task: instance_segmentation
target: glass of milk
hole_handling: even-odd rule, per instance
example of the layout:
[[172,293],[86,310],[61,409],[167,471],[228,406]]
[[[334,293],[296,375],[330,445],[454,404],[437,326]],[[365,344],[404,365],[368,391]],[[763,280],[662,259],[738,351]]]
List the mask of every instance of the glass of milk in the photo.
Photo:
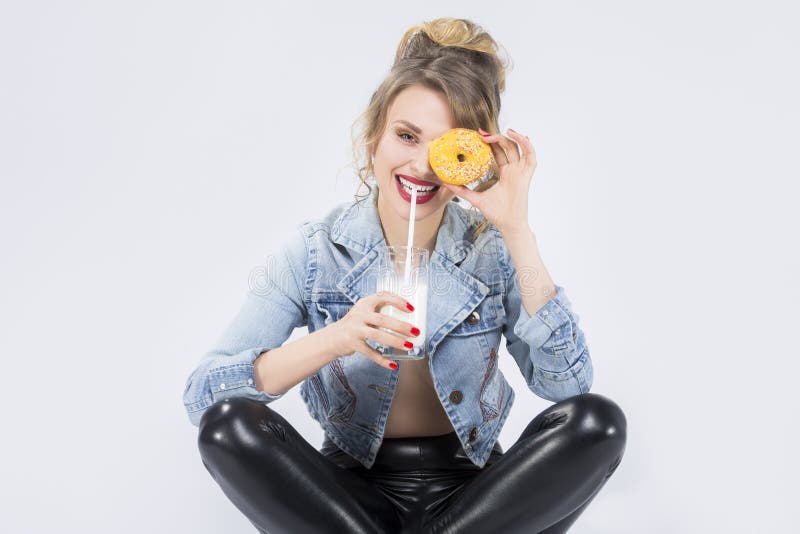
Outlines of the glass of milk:
[[378,258],[377,291],[387,291],[403,297],[415,307],[414,311],[404,312],[391,305],[384,305],[379,312],[406,322],[420,329],[420,335],[404,337],[389,329],[382,329],[414,344],[414,348],[409,350],[377,345],[377,349],[389,358],[396,359],[421,360],[427,355],[425,346],[426,334],[426,319],[429,272],[429,253],[427,249],[403,246],[382,246]]

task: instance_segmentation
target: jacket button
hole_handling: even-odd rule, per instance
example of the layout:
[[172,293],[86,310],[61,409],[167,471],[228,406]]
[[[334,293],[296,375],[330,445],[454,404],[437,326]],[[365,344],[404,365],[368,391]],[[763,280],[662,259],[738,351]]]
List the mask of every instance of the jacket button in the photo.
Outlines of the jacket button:
[[477,438],[477,429],[474,427],[472,427],[469,434],[469,442],[474,442]]
[[467,319],[466,320],[468,324],[473,325],[477,324],[480,320],[480,316],[478,312],[474,311],[467,317]]
[[449,397],[450,401],[456,404],[460,403],[463,399],[463,395],[461,391],[459,390],[454,390],[450,393]]

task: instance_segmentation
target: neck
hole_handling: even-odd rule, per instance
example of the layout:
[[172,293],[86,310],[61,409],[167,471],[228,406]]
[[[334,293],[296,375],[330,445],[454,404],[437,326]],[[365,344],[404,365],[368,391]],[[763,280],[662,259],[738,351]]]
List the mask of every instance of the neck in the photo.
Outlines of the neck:
[[[389,206],[383,200],[379,193],[377,203],[379,216],[387,245],[394,246],[407,245],[408,233],[408,220],[402,218]],[[415,221],[414,231],[413,246],[426,249],[432,252],[435,246],[438,231],[444,212],[445,205],[441,209],[424,218]]]

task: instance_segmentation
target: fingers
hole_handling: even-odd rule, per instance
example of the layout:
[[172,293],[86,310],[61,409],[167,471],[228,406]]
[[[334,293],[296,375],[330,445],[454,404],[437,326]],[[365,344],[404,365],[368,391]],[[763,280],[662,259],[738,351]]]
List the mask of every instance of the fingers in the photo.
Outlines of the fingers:
[[507,137],[498,134],[498,138],[497,142],[503,149],[506,156],[507,163],[511,164],[516,163],[520,160],[519,147],[515,141]]
[[376,327],[388,329],[392,331],[397,335],[404,337],[417,337],[420,333],[419,328],[412,324],[389,316],[378,312],[374,312],[367,318],[367,324]]
[[[385,368],[392,370],[398,370],[398,364],[386,357],[368,344],[366,340],[371,340],[383,346],[395,348],[402,351],[406,351],[413,347],[413,343],[406,344],[405,336],[413,336],[412,331],[415,326],[379,313],[376,309],[387,305],[392,306],[406,313],[413,311],[413,306],[400,296],[386,291],[381,291],[358,300],[341,321],[344,329],[350,354],[358,352]],[[375,327],[384,327],[392,330],[396,329],[397,334],[381,330]]]
[[378,308],[388,304],[406,313],[414,310],[414,306],[401,296],[385,291],[380,291],[366,298],[369,304],[370,308],[373,313]]
[[489,143],[493,153],[493,155],[497,165],[501,167],[509,163],[509,158],[504,148],[497,142],[502,136],[498,134],[490,134],[481,128],[479,131],[485,142]]
[[402,351],[412,350],[414,347],[414,343],[405,339],[405,338],[386,331],[374,328],[369,328],[364,334],[365,338],[370,339],[386,347],[392,347]]
[[462,185],[455,185],[443,183],[445,184],[441,184],[456,195],[468,201],[472,205],[478,207],[480,204],[479,193],[473,191],[466,187]]
[[[484,140],[492,147],[498,166],[502,166],[511,163],[515,163],[520,160],[519,147],[515,141],[500,134],[483,135],[484,130],[480,129]],[[517,133],[510,129],[507,131]]]
[[537,163],[536,160],[536,154],[533,145],[528,136],[523,135],[511,129],[508,130],[510,136],[518,143],[522,153],[522,159],[526,167],[531,167],[535,168]]
[[393,371],[397,369],[397,364],[391,360],[385,357],[367,344],[363,339],[358,347],[358,352],[382,366]]
[[341,320],[347,341],[349,351],[360,353],[382,366],[395,371],[399,367],[395,362],[389,359],[368,344],[366,340],[371,340],[380,345],[404,351],[412,350],[417,343],[424,344],[424,337],[417,341],[410,341],[405,338],[420,336],[421,332],[417,326],[381,313],[377,310],[386,306],[391,306],[405,313],[414,312],[414,306],[399,295],[386,291],[381,291],[372,295],[359,299]]

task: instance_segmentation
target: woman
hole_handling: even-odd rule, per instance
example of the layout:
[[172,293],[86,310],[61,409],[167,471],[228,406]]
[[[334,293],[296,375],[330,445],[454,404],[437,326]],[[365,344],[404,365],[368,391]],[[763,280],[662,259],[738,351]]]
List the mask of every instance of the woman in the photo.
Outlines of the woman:
[[[542,263],[528,219],[528,192],[537,161],[529,137],[508,129],[507,137],[496,132],[505,74],[494,39],[468,20],[438,19],[410,29],[401,40],[392,70],[373,96],[363,117],[362,148],[366,158],[358,173],[369,194],[300,227],[266,275],[266,284],[250,292],[238,316],[189,377],[183,399],[191,421],[200,427],[199,446],[204,464],[226,495],[261,532],[436,532],[566,532],[615,470],[625,450],[626,419],[618,404],[591,392],[592,366],[585,339],[563,288],[554,284]],[[427,358],[394,362],[375,349],[378,343],[404,350],[404,339],[419,334],[418,326],[376,312],[386,304],[406,311],[415,305],[393,294],[376,294],[366,281],[382,245],[405,245],[410,209],[408,188],[435,188],[416,205],[414,245],[430,250],[430,274],[440,282],[428,295],[427,339],[421,339]],[[428,164],[429,141],[456,126],[478,130],[492,147],[499,182],[482,193],[441,183]],[[501,334],[532,392],[555,403],[534,418],[505,454],[496,440],[516,396],[496,364]],[[280,415],[267,406],[301,381],[301,398],[326,433],[322,449],[318,452]],[[284,344],[294,328],[308,325],[309,335]],[[482,215],[460,207],[456,194],[470,202]]]

